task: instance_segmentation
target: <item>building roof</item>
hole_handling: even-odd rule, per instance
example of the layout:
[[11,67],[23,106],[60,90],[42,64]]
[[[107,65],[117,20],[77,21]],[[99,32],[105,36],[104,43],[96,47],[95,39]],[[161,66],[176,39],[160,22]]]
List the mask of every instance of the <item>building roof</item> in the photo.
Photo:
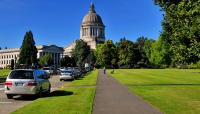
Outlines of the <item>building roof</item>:
[[103,25],[104,27],[104,25],[100,16],[96,13],[94,5],[95,4],[91,4],[90,7],[88,14],[85,15],[83,19],[82,24],[94,24]]
[[[49,47],[56,47],[60,49],[62,51],[63,51],[65,50],[61,47],[59,47],[55,45],[47,45],[49,46],[43,45],[38,45],[40,46],[36,46],[37,50],[42,50]],[[6,53],[15,52],[19,52],[20,50],[20,48],[11,48],[9,49],[4,49],[0,50],[0,53]]]

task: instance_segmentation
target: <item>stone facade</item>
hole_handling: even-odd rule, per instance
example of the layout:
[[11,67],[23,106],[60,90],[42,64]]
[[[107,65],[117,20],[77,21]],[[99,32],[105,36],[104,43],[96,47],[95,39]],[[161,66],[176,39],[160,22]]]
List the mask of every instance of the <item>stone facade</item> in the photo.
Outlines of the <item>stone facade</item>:
[[[42,45],[40,46],[36,46],[38,51],[37,56],[37,58],[39,58],[44,55],[47,54],[48,54],[52,55],[54,66],[59,66],[60,64],[60,60],[63,55],[63,50],[64,52],[63,48],[53,45],[48,46]],[[14,48],[12,49],[6,49],[0,50],[0,68],[4,68],[11,65],[11,60],[13,59],[16,63],[19,58],[20,48]]]
[[[96,12],[93,4],[91,4],[90,7],[88,14],[85,15],[81,24],[80,31],[80,39],[81,39],[87,43],[90,47],[92,49],[96,49],[97,44],[102,43],[106,42],[105,41],[105,25],[103,23],[101,18]],[[75,47],[75,43],[73,43],[69,45],[64,48],[65,52],[64,51],[64,55],[68,55],[71,56],[71,52],[74,47]]]

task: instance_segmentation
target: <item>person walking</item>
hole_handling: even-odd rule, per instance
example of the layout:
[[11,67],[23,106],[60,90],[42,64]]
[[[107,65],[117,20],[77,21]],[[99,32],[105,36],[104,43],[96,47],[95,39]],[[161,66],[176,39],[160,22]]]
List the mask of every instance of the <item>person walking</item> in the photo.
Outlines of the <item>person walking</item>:
[[104,65],[103,71],[104,69],[104,74],[106,74],[106,69]]

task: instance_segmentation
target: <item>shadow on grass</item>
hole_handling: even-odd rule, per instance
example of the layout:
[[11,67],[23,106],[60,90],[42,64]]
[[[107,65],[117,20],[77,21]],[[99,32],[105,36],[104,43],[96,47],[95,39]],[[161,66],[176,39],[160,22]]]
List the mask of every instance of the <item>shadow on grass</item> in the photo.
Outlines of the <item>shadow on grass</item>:
[[51,93],[49,97],[60,96],[65,96],[72,95],[74,93],[70,91],[58,90],[57,90],[52,92]]
[[126,84],[129,86],[200,86],[200,84]]
[[52,92],[48,95],[43,94],[41,97],[39,97],[32,95],[20,95],[14,96],[13,100],[14,98],[14,100],[27,101],[31,101],[35,100],[39,98],[45,98],[50,97],[65,96],[71,95],[74,93],[70,91],[59,90],[57,90]]

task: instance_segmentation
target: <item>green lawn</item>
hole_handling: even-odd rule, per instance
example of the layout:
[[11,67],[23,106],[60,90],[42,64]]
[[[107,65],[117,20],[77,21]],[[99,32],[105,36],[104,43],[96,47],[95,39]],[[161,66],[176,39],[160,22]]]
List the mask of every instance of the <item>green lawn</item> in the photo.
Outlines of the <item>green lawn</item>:
[[154,106],[158,108],[163,112],[167,114],[200,114],[200,70],[191,70],[169,69],[122,69],[124,70],[120,69],[119,70],[115,70],[115,73],[111,75],[118,80],[121,83],[127,86],[128,86],[129,90],[134,93],[141,97],[148,102]]
[[[98,71],[96,70],[90,73],[81,80],[76,80],[69,84],[64,85],[59,91],[55,91],[51,93],[51,97],[40,98],[36,100],[32,103],[25,106],[12,113],[13,114],[91,114],[92,111],[93,101],[95,93],[95,87],[88,88],[84,88],[84,87],[89,85],[91,86],[95,86],[96,84],[97,77]],[[80,86],[77,88],[75,87]],[[79,87],[82,86],[84,86],[83,87]]]
[[8,73],[9,75],[10,69],[1,69],[0,72],[0,78],[3,77],[3,78],[7,77]]

